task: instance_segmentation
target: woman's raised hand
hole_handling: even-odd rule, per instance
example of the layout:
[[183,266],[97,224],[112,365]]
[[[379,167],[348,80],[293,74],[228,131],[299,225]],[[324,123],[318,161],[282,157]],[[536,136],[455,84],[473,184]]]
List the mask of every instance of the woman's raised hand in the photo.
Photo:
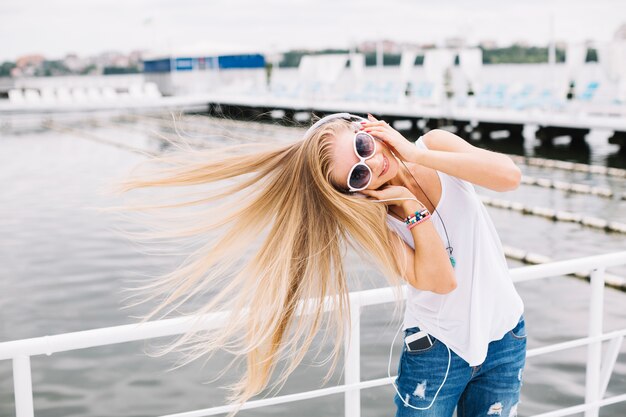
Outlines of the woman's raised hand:
[[369,122],[362,122],[362,128],[365,132],[369,133],[375,138],[380,140],[387,145],[396,156],[405,161],[414,162],[416,161],[419,150],[414,144],[409,141],[390,125],[384,121],[375,119],[372,115],[368,114]]

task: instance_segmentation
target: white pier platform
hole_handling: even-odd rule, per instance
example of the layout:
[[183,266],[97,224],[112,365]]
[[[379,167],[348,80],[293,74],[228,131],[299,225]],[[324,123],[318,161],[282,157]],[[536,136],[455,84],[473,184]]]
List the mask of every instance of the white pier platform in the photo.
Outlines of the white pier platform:
[[262,93],[257,95],[209,94],[147,98],[131,98],[112,101],[90,101],[59,103],[33,102],[15,103],[0,100],[0,117],[15,115],[51,115],[61,113],[92,112],[116,110],[142,111],[163,109],[194,110],[208,109],[210,105],[220,104],[226,106],[256,108],[262,110],[273,109],[290,110],[298,112],[350,112],[359,114],[372,113],[394,118],[421,119],[447,119],[459,121],[519,125],[534,125],[586,129],[602,129],[613,131],[626,132],[626,108],[613,108],[610,113],[599,113],[590,108],[573,111],[553,111],[537,108],[522,110],[492,108],[445,106],[429,106],[414,102],[394,103],[316,100],[296,98],[277,97]]

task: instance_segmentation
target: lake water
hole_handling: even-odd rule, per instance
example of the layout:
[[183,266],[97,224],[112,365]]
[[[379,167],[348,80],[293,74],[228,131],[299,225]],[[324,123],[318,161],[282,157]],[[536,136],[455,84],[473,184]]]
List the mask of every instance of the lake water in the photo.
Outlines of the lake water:
[[[0,138],[0,182],[3,186],[0,201],[0,342],[130,323],[141,309],[122,310],[122,288],[141,276],[167,271],[177,266],[178,257],[148,256],[115,232],[116,220],[89,209],[118,203],[100,193],[99,188],[124,174],[144,157],[127,150],[81,136],[42,129],[17,132],[3,132]],[[164,339],[149,343],[139,342],[76,351],[32,358],[35,413],[42,416],[146,416],[174,413],[223,404],[224,390],[218,388],[234,380],[232,375],[206,385],[228,357],[220,353],[203,367],[201,361],[167,373],[177,356],[171,355],[157,359],[146,356],[143,349]],[[516,285],[525,303],[529,349],[587,335],[589,285],[585,281],[569,277],[555,277]],[[562,260],[626,249],[626,236],[488,207],[504,244]],[[519,412],[522,417],[584,402],[586,347],[530,358],[525,369]],[[477,187],[480,194],[626,222],[626,200],[609,199],[523,185],[513,192],[496,193]],[[399,323],[390,323],[391,305],[366,308],[362,316],[361,345],[361,379],[386,377],[389,346]],[[146,132],[157,129],[151,121],[124,122],[105,119],[100,124],[86,122],[73,126],[77,129],[107,140],[147,150],[158,150],[161,143]],[[242,416],[279,415],[343,415],[343,394],[242,412]],[[619,195],[626,192],[626,180],[592,174],[577,173],[520,165],[525,175],[609,187]],[[589,138],[592,153],[565,157],[600,165],[623,166],[624,157],[616,155],[616,147],[606,144],[607,132],[592,132]],[[362,390],[362,416],[390,416],[395,412],[392,386]],[[608,287],[604,292],[604,331],[626,328],[626,293]],[[290,378],[281,395],[319,387],[327,368],[302,365]],[[385,279],[365,268],[352,252],[346,261],[354,290],[384,285]],[[12,416],[14,411],[11,361],[0,362],[0,416]],[[626,393],[626,346],[622,346],[606,396]],[[542,155],[528,130],[524,148],[498,141],[491,145],[500,152]],[[259,136],[259,125],[240,122],[223,126],[236,137]],[[269,127],[260,136],[276,140],[297,139],[303,130]],[[600,416],[623,417],[626,413],[624,403],[601,408]],[[223,140],[187,129],[186,133],[208,141]],[[400,352],[400,340],[396,340],[392,366],[395,370]],[[609,272],[626,277],[626,266],[609,268]],[[566,149],[557,143],[551,157],[566,154]],[[193,123],[208,124],[209,120],[196,117]],[[523,265],[509,260],[511,269]],[[339,374],[329,384],[342,382]]]

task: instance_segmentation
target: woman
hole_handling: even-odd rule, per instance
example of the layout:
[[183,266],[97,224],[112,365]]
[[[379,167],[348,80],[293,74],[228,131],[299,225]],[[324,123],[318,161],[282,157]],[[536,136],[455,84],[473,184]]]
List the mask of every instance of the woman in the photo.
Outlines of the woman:
[[[515,416],[525,361],[526,343],[523,303],[511,282],[499,238],[486,210],[478,198],[472,183],[498,191],[517,189],[520,179],[520,171],[508,157],[474,147],[452,133],[441,130],[434,130],[419,138],[414,146],[386,123],[370,117],[371,121],[363,124],[364,130],[387,145],[370,157],[371,182],[361,193],[375,199],[414,196],[433,214],[418,226],[406,227],[402,220],[421,207],[415,201],[391,202],[389,224],[404,240],[408,254],[414,258],[415,275],[406,274],[410,285],[404,322],[405,338],[424,330],[429,336],[419,348],[409,350],[405,343],[398,370],[396,403],[398,416],[412,415],[451,416],[456,406],[458,416],[500,415]],[[338,179],[345,175],[346,167],[356,159],[336,163]],[[399,170],[401,161],[407,161],[406,171]],[[389,147],[398,158],[390,157]]]
[[[398,370],[396,402],[398,415],[451,416],[458,402],[458,417],[490,414],[515,415],[525,356],[523,304],[512,285],[498,236],[471,183],[500,191],[517,188],[521,172],[508,157],[471,146],[451,133],[435,129],[411,144],[385,122],[340,113],[320,119],[305,134],[302,140],[274,149],[260,150],[257,144],[219,150],[184,150],[149,161],[171,165],[122,182],[120,191],[146,187],[198,185],[230,179],[231,183],[220,192],[201,193],[201,198],[152,208],[185,207],[225,199],[224,203],[201,212],[173,218],[190,220],[185,229],[175,222],[173,231],[162,235],[199,237],[228,226],[218,238],[201,246],[187,264],[139,289],[149,291],[145,300],[161,297],[162,301],[143,319],[148,319],[167,309],[165,315],[197,296],[219,287],[217,294],[194,313],[228,310],[221,327],[208,333],[194,328],[160,354],[181,347],[190,361],[221,348],[248,359],[246,375],[232,387],[231,401],[241,403],[264,389],[279,360],[291,359],[277,383],[283,382],[303,358],[318,330],[326,324],[336,330],[330,377],[342,350],[345,323],[349,323],[349,299],[342,259],[347,244],[356,248],[368,259],[373,260],[397,291],[404,282],[410,283],[404,322],[405,340],[423,330],[428,335],[404,347]],[[240,264],[240,253],[249,248],[257,249],[250,262]]]

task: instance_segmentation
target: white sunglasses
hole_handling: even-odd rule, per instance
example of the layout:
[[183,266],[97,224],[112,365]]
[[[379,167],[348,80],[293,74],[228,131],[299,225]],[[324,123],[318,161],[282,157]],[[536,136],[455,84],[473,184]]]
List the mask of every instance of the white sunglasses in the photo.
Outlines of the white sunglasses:
[[[376,141],[374,137],[366,132],[356,131],[353,141],[353,149],[359,160],[349,171],[347,179],[347,185],[350,192],[359,191],[368,187],[373,177],[373,173],[369,167],[364,161],[374,156],[376,149]],[[305,134],[307,136],[324,124],[336,119],[344,119],[354,123],[358,123],[369,120],[359,116],[344,112],[340,113],[331,114],[320,119],[309,128]]]
[[376,153],[376,141],[373,136],[366,132],[356,132],[354,136],[353,143],[354,152],[360,160],[349,171],[347,179],[347,185],[350,192],[359,191],[368,187],[373,177],[373,174],[369,166],[364,161],[370,158]]

